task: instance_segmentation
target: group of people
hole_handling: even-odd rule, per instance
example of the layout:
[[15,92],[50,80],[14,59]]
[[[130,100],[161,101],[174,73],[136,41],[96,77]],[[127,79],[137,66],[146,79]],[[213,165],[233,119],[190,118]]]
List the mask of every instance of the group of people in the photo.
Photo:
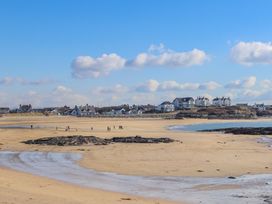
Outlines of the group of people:
[[[70,126],[66,126],[65,131],[70,131],[71,130]],[[107,126],[107,131],[111,131],[112,129],[110,126]],[[121,124],[120,126],[119,124],[118,129],[124,129],[124,128]],[[91,127],[91,131],[95,130],[93,129],[95,128]],[[117,129],[116,128],[116,126],[113,126],[113,129]],[[29,126],[32,128],[30,129],[33,129],[33,125]],[[58,130],[59,129],[56,125],[56,130]],[[75,128],[75,132],[76,131],[79,129]]]

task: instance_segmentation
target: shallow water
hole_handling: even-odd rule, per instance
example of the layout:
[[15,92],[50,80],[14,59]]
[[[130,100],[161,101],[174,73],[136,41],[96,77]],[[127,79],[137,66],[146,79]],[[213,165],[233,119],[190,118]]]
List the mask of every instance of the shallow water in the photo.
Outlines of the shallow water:
[[[0,152],[0,166],[6,167],[25,172],[58,180],[63,181],[82,186],[95,188],[145,197],[150,197],[166,199],[178,201],[186,201],[194,203],[218,203],[222,204],[233,203],[263,203],[262,195],[270,195],[272,191],[272,175],[248,175],[239,177],[235,179],[221,178],[204,178],[182,177],[163,177],[151,176],[147,177],[143,176],[129,176],[103,172],[99,172],[81,167],[75,162],[81,158],[81,154],[73,153],[27,152]],[[242,188],[226,189],[220,188],[221,185],[238,185]],[[209,186],[213,188],[204,190],[198,189],[199,185]]]
[[244,127],[272,127],[272,121],[254,121],[244,122],[240,122],[236,121],[238,122],[233,122],[215,123],[204,123],[185,125],[178,125],[170,126],[169,129],[175,131],[198,131],[203,130],[218,129],[225,128]]

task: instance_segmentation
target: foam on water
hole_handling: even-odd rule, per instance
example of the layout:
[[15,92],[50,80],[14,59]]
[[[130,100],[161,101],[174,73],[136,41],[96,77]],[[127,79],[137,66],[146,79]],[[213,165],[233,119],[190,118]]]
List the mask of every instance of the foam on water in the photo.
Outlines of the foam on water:
[[[8,167],[17,170],[62,181],[82,186],[95,188],[146,197],[150,197],[166,199],[178,201],[186,201],[194,203],[217,203],[262,203],[262,195],[270,195],[272,191],[272,175],[249,175],[238,177],[237,179],[219,178],[205,178],[183,177],[133,176],[121,175],[113,173],[99,172],[81,167],[75,162],[81,158],[81,154],[73,153],[32,152],[0,152],[0,166]],[[224,189],[215,187],[222,185],[238,185],[242,188]],[[211,186],[214,188],[202,190],[198,189],[199,185]]]

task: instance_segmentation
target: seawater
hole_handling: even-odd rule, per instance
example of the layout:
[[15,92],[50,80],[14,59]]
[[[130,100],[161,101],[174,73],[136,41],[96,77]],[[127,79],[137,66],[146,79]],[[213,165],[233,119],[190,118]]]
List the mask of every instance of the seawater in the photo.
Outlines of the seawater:
[[272,121],[256,121],[240,122],[236,121],[238,122],[228,122],[220,123],[222,122],[216,123],[204,123],[185,125],[176,125],[168,127],[170,130],[177,131],[190,131],[188,132],[205,130],[216,129],[226,128],[245,127],[272,127]]

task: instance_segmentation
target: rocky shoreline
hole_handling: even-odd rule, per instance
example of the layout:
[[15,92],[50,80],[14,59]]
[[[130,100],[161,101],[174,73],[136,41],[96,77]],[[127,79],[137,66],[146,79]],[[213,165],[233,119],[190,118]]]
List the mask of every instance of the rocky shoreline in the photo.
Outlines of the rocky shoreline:
[[28,144],[47,145],[66,146],[70,146],[91,145],[106,145],[114,143],[170,143],[176,141],[174,140],[169,138],[163,137],[165,138],[147,138],[139,136],[123,137],[115,137],[108,139],[101,138],[94,136],[87,136],[76,135],[72,136],[67,136],[51,137],[39,138],[39,139],[23,141],[22,143]]
[[272,127],[237,127],[233,128],[226,128],[214,129],[204,130],[200,130],[200,132],[217,132],[230,133],[235,135],[239,135],[243,134],[248,135],[272,135]]

